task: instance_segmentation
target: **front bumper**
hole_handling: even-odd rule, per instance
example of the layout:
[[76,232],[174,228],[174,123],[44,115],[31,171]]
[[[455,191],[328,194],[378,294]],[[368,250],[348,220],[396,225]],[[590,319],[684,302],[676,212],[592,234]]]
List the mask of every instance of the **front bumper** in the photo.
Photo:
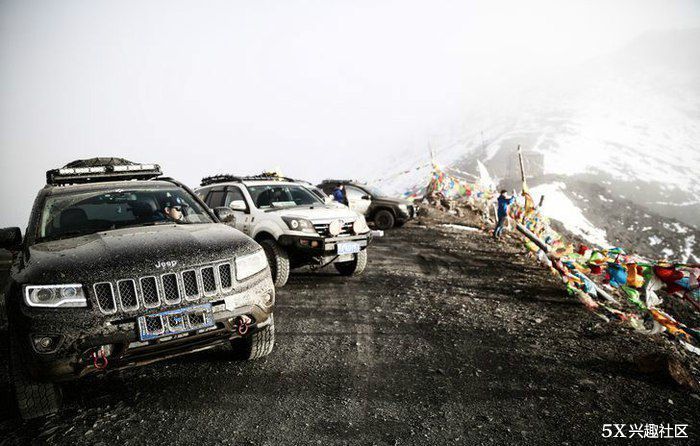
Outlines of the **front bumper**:
[[[108,322],[90,332],[61,332],[57,348],[49,353],[39,353],[30,339],[47,331],[41,324],[31,321],[21,336],[22,343],[20,347],[29,351],[28,371],[35,380],[51,382],[71,380],[97,372],[124,369],[215,347],[241,336],[238,332],[237,322],[242,315],[251,319],[246,337],[270,324],[274,303],[274,290],[267,280],[245,290],[211,299],[214,324],[210,327],[142,342],[139,337],[137,317]],[[174,307],[153,309],[153,313],[196,305],[198,302],[184,302]],[[101,350],[106,353],[106,369],[101,368],[103,361],[96,361],[92,354]]]
[[289,252],[299,254],[316,257],[323,257],[332,256],[337,254],[337,248],[339,243],[350,242],[356,243],[360,245],[360,249],[363,250],[368,246],[372,239],[371,232],[365,234],[327,238],[315,236],[283,235],[279,237],[278,243],[282,246]]

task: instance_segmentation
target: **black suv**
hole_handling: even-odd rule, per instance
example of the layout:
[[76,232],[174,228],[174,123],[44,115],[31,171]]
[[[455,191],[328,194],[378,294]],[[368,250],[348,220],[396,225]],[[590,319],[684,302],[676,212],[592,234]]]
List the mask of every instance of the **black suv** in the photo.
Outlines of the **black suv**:
[[364,215],[368,222],[373,222],[376,227],[383,230],[402,226],[409,220],[415,217],[415,207],[410,201],[386,196],[382,191],[372,186],[355,181],[347,180],[325,180],[317,186],[322,189],[325,193],[332,196],[335,188],[340,184],[344,185],[346,198],[350,209]]
[[37,195],[24,239],[18,228],[0,229],[0,248],[14,251],[14,260],[5,294],[10,346],[11,378],[21,417],[32,418],[57,411],[60,403],[60,389],[56,383],[98,372],[121,369],[227,343],[234,344],[233,356],[252,360],[270,353],[274,344],[274,290],[264,251],[253,239],[220,222],[229,217],[223,209],[215,215],[188,188],[173,179],[162,177],[159,166],[135,164],[124,159],[95,159],[78,161],[47,173],[47,184]]

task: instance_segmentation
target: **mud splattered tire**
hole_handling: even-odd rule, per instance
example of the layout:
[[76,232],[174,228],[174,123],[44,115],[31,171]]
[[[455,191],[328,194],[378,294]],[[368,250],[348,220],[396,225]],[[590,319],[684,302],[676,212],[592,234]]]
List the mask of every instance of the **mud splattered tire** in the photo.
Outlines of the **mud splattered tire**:
[[255,360],[269,355],[273,349],[275,341],[274,315],[270,315],[270,323],[260,330],[248,336],[242,338],[238,338],[231,341],[235,359],[246,360]]
[[268,260],[274,285],[277,288],[284,286],[288,281],[290,269],[290,264],[288,256],[285,250],[281,247],[272,239],[261,240],[260,243],[264,250]]
[[365,249],[356,254],[354,260],[349,262],[345,262],[333,263],[336,269],[341,275],[346,276],[357,276],[363,273],[366,267],[367,263],[367,249]]
[[19,414],[23,420],[28,420],[56,413],[60,407],[62,396],[60,388],[55,383],[45,383],[33,381],[30,377],[26,367],[26,362],[18,340],[16,335],[10,334],[10,375],[12,387],[16,402]]
[[379,210],[374,216],[374,222],[377,228],[381,230],[385,230],[393,228],[395,224],[395,219],[393,215],[390,211],[386,210]]

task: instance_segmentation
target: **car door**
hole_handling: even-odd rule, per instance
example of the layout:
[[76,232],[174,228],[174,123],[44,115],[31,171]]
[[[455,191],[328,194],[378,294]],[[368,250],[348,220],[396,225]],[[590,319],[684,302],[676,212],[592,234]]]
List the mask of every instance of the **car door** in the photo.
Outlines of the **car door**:
[[346,185],[345,188],[346,198],[347,198],[350,209],[364,215],[366,214],[371,203],[371,198],[367,192],[359,188],[350,185]]
[[211,189],[206,197],[205,202],[210,209],[215,209],[215,208],[223,206],[223,204],[225,193],[223,186],[219,186]]
[[239,230],[247,234],[249,234],[252,221],[252,217],[249,205],[246,200],[244,195],[239,187],[235,186],[227,186],[223,206],[228,207],[234,212],[235,218],[234,227]]

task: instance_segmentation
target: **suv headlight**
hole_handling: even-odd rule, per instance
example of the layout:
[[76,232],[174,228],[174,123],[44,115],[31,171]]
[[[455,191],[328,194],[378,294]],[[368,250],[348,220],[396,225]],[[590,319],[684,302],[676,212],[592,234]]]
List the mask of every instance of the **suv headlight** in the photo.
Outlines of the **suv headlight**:
[[235,259],[236,275],[237,280],[243,280],[265,269],[268,265],[266,256],[263,250],[260,250],[254,253],[238,257]]
[[408,214],[408,206],[405,204],[399,204],[398,207],[402,212]]
[[368,226],[364,217],[363,216],[359,216],[355,221],[353,224],[353,232],[356,234],[360,234],[368,232],[370,230]]
[[283,220],[291,230],[304,232],[307,233],[312,233],[316,234],[317,232],[314,227],[311,221],[302,218],[290,217],[282,217]]
[[25,301],[28,306],[35,307],[57,308],[58,307],[86,307],[87,303],[83,288],[81,284],[68,284],[64,285],[27,285],[25,288]]

